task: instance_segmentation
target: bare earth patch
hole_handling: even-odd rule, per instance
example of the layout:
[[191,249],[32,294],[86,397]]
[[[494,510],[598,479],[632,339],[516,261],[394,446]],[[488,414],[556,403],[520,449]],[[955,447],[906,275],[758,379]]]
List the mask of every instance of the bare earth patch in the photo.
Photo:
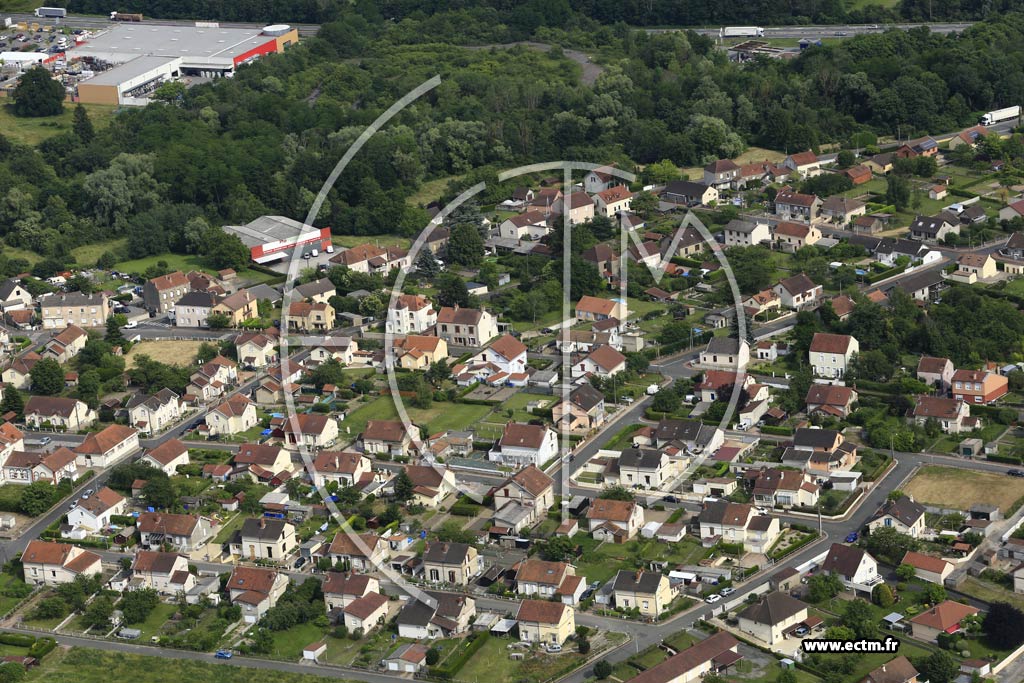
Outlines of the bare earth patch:
[[1013,503],[1024,495],[1024,481],[1006,475],[937,466],[925,466],[901,489],[920,503],[962,510],[968,510],[973,503],[986,503],[996,505],[1003,511],[1007,510]]
[[126,356],[126,368],[134,367],[134,359],[140,355],[147,355],[153,359],[164,363],[184,366],[193,364],[200,345],[204,342],[197,340],[170,340],[150,341],[140,341],[133,346]]

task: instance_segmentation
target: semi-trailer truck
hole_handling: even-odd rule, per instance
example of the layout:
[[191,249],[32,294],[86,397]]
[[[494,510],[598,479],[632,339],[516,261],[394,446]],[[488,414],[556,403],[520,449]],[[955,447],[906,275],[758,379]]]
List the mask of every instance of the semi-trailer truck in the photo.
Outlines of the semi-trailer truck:
[[980,124],[987,126],[1003,121],[1019,117],[1021,114],[1021,106],[1012,106],[988,112],[980,118]]
[[764,37],[764,28],[760,27],[723,27],[720,32],[720,36],[723,38],[742,37]]
[[48,7],[39,7],[34,12],[34,16],[42,18],[64,18],[67,14],[67,10],[64,8]]
[[143,21],[143,15],[138,13],[123,13],[114,11],[110,13],[110,21],[139,22]]

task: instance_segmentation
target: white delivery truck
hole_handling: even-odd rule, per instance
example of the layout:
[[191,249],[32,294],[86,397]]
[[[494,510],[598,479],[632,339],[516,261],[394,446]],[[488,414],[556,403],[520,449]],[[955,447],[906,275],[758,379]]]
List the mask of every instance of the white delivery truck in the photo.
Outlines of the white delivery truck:
[[764,27],[748,26],[746,27],[723,27],[720,31],[720,38],[749,37],[764,37]]
[[1003,121],[1019,117],[1021,113],[1021,106],[1012,106],[988,112],[980,118],[980,124],[987,126]]

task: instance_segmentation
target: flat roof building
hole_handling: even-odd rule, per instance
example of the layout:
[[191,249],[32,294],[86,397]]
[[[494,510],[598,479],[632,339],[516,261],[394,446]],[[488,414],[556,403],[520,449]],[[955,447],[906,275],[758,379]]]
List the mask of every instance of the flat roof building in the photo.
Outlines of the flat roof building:
[[281,216],[262,216],[243,226],[222,226],[225,232],[236,235],[250,249],[251,257],[254,262],[263,264],[283,259],[289,256],[293,250],[298,250],[299,254],[315,249],[324,249],[331,244],[331,235],[330,228],[318,228]]

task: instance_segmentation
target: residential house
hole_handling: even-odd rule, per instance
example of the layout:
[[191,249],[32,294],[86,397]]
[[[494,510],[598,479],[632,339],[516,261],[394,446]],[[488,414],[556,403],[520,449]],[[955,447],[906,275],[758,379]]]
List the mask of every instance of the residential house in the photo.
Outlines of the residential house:
[[125,498],[110,488],[105,486],[88,496],[79,498],[72,509],[67,513],[68,523],[74,527],[96,532],[108,528],[111,524],[111,517],[125,514],[127,508]]
[[189,452],[187,446],[181,441],[177,439],[171,439],[154,448],[150,449],[140,458],[140,462],[144,462],[170,475],[174,475],[179,466],[190,464]]
[[526,528],[531,527],[543,519],[554,505],[553,479],[546,474],[535,465],[528,465],[491,490],[495,512],[492,520],[495,526],[504,526],[517,533]]
[[370,420],[361,436],[364,452],[371,454],[384,454],[392,456],[406,456],[415,449],[413,432],[414,426],[407,428],[401,421],[387,420]]
[[595,213],[612,219],[621,213],[630,211],[633,195],[626,186],[620,185],[595,193],[593,197],[595,204]]
[[617,164],[612,164],[599,167],[590,171],[584,176],[583,187],[585,192],[592,194],[623,184],[624,180],[618,176],[614,174]]
[[821,571],[826,574],[834,575],[840,578],[847,589],[855,593],[866,593],[870,595],[874,587],[884,581],[883,577],[878,573],[878,562],[863,549],[856,546],[833,542],[821,566]]
[[936,241],[941,241],[949,234],[960,235],[960,222],[957,216],[947,211],[943,211],[934,216],[916,216],[910,226],[910,234],[913,239]]
[[751,482],[751,493],[755,504],[768,507],[812,507],[818,503],[820,487],[813,481],[813,477],[805,472],[775,468],[762,468],[758,470],[748,470],[746,475]]
[[923,425],[929,420],[935,420],[944,433],[957,434],[963,431],[969,431],[979,426],[978,419],[970,417],[970,404],[962,400],[942,397],[919,395],[911,414],[913,421],[919,425]]
[[894,157],[893,153],[883,153],[874,156],[864,162],[864,165],[868,167],[874,173],[881,175],[888,175],[893,169],[893,163]]
[[983,138],[989,134],[988,129],[981,125],[976,125],[963,130],[948,141],[948,146],[951,151],[961,146],[966,145],[973,147]]
[[277,570],[236,565],[231,574],[225,587],[228,592],[230,602],[241,607],[244,624],[255,624],[273,607],[284,593],[289,583],[288,575]]
[[238,327],[244,322],[258,317],[258,300],[249,290],[241,290],[233,294],[220,298],[212,309],[211,314],[225,316],[229,327]]
[[79,353],[84,347],[88,338],[87,332],[76,325],[70,325],[57,335],[55,335],[45,346],[41,356],[55,359],[62,364],[67,363]]
[[787,593],[776,591],[767,594],[738,614],[738,627],[741,632],[748,634],[769,645],[774,645],[785,639],[787,632],[808,619],[808,606]]
[[408,600],[395,619],[399,637],[415,639],[421,641],[457,636],[468,631],[477,613],[475,599],[465,595],[427,590],[423,592],[435,603],[431,605],[416,599]]
[[54,586],[72,582],[79,576],[93,576],[101,573],[101,556],[73,545],[33,539],[29,541],[21,557],[21,561],[25,582],[34,585]]
[[794,467],[819,476],[830,475],[835,472],[849,470],[856,462],[856,445],[845,440],[841,433],[835,430],[823,429],[799,428],[794,433],[793,446],[784,450],[782,462],[783,466]]
[[217,295],[208,291],[189,291],[180,298],[173,306],[175,326],[200,328],[207,326],[207,319],[219,301]]
[[698,518],[700,537],[705,544],[719,541],[740,544],[749,552],[766,553],[781,533],[778,518],[768,515],[759,515],[755,513],[752,505],[722,501],[706,503]]
[[158,434],[179,421],[183,414],[183,405],[180,397],[172,389],[164,388],[152,395],[136,394],[125,404],[128,412],[129,424],[134,426],[143,435]]
[[804,247],[817,243],[822,237],[820,230],[813,225],[782,221],[774,226],[773,235],[775,241],[783,251],[793,253]]
[[212,538],[212,530],[210,520],[204,517],[185,514],[176,514],[157,512],[143,512],[138,516],[136,526],[140,534],[140,545],[144,548],[167,546],[181,552],[189,553],[201,547]]
[[404,338],[396,340],[394,346],[398,361],[399,367],[409,370],[425,370],[436,363],[449,357],[447,343],[439,337],[418,335],[410,335]]
[[491,461],[518,468],[532,464],[539,466],[558,456],[558,437],[554,430],[542,425],[526,424],[514,422],[507,422],[501,438],[490,452],[488,457]]
[[809,363],[814,374],[820,377],[832,379],[841,379],[851,367],[853,358],[859,351],[859,343],[853,336],[818,332],[813,336],[809,351]]
[[361,453],[340,451],[321,451],[317,453],[313,466],[314,473],[313,482],[316,487],[326,486],[330,482],[336,482],[342,487],[355,485],[362,480],[364,476],[372,474],[371,460]]
[[952,601],[946,600],[918,614],[910,619],[913,637],[923,641],[936,642],[940,633],[950,634],[961,630],[961,622],[964,618],[978,614],[980,610],[975,607]]
[[874,249],[874,257],[884,265],[893,266],[904,256],[913,265],[921,264],[926,265],[937,261],[942,258],[941,252],[932,249],[918,241],[907,239],[899,239],[883,238]]
[[812,383],[805,398],[807,414],[819,413],[833,417],[844,418],[848,416],[854,403],[858,400],[857,392],[849,387],[837,385]]
[[740,642],[727,631],[720,631],[705,639],[698,641],[691,646],[672,655],[663,661],[630,678],[629,683],[699,683],[708,674],[721,674],[743,657],[738,653]]
[[2,376],[3,382],[10,385],[14,388],[19,390],[26,391],[30,388],[31,382],[31,370],[42,357],[38,354],[31,351],[15,358],[14,358],[10,366],[2,371]]
[[917,379],[945,393],[952,387],[952,379],[955,369],[951,360],[947,358],[941,358],[926,356],[921,356],[916,373]]
[[283,427],[283,434],[286,445],[300,445],[314,450],[328,447],[334,444],[339,435],[338,421],[330,415],[319,413],[300,413],[286,418]]
[[562,645],[575,631],[574,608],[563,603],[538,600],[524,600],[519,607],[516,618],[518,623],[520,641],[535,643],[548,643]]
[[575,315],[576,319],[583,322],[604,320],[612,318],[623,321],[625,314],[625,304],[619,300],[607,299],[585,295],[580,300],[575,307]]
[[[915,300],[925,302],[931,302],[937,300],[939,293],[947,286],[941,271],[937,270],[922,270],[901,278],[896,286]],[[884,301],[885,293],[877,290],[876,295],[880,294]]]
[[955,399],[977,404],[994,402],[1008,393],[1008,377],[996,373],[983,370],[973,370],[961,369],[955,371],[951,378],[952,394]]
[[795,220],[809,222],[813,222],[817,219],[821,204],[821,199],[814,195],[799,193],[794,191],[789,186],[785,186],[778,191],[775,200],[775,214],[781,219],[785,221]]
[[928,683],[918,679],[919,674],[907,657],[901,655],[869,672],[863,683]]
[[386,671],[402,674],[416,674],[426,666],[427,647],[419,643],[406,643],[398,647],[384,658],[382,662]]
[[[840,196],[834,196],[828,198],[822,203],[821,212],[822,217],[840,225],[845,225],[855,218],[866,215],[867,205],[857,200]],[[870,171],[866,169],[868,176],[870,180]]]
[[327,613],[344,607],[359,598],[363,597],[371,592],[380,593],[379,581],[376,577],[366,574],[347,573],[332,571],[327,571],[322,586]]
[[869,531],[884,527],[894,529],[900,533],[916,538],[922,537],[925,527],[925,508],[906,495],[894,500],[887,500],[872,519],[868,523]]
[[750,315],[754,316],[774,310],[780,309],[781,305],[781,299],[777,293],[772,289],[766,289],[751,296],[742,302],[745,310],[749,311]]
[[386,332],[403,335],[423,333],[437,324],[438,315],[431,301],[424,296],[413,294],[401,294],[395,298],[394,305],[387,310]]
[[660,489],[675,472],[672,462],[667,454],[659,449],[642,448],[628,448],[621,451],[618,461],[619,474],[618,479],[621,485],[631,488],[640,487],[651,489]]
[[527,348],[521,341],[509,334],[505,334],[494,342],[491,346],[483,350],[477,357],[481,362],[494,364],[502,372],[510,374],[526,372],[527,354]]
[[287,317],[289,330],[301,332],[325,332],[335,327],[335,311],[329,303],[292,302],[289,307]]
[[278,362],[277,343],[276,337],[264,332],[257,333],[244,333],[237,336],[235,340],[236,353],[240,363],[246,368],[259,369]]
[[605,280],[610,282],[618,277],[620,259],[619,254],[606,244],[600,243],[583,251],[580,255],[582,259],[596,266],[599,272]]
[[240,445],[231,461],[236,467],[247,468],[258,467],[273,473],[291,470],[291,456],[281,445],[272,443],[258,444],[246,443]]
[[258,419],[255,404],[247,397],[241,394],[234,394],[224,401],[220,403],[208,412],[205,418],[206,431],[210,436],[225,434],[231,435],[247,431],[257,425]]
[[[711,402],[721,400],[726,400],[736,386],[738,377],[736,372],[717,370],[708,370],[703,373],[701,382],[695,388],[699,391],[700,401]],[[747,389],[755,380],[747,374],[744,379],[742,389]]]
[[643,525],[644,515],[643,509],[634,501],[619,501],[599,498],[594,500],[587,510],[586,515],[592,535],[611,538],[617,542],[624,542],[634,537]]
[[[695,420],[669,419],[661,419],[656,427],[651,444],[658,448],[672,447],[694,453],[712,453],[720,447],[724,440],[723,432],[719,429]],[[633,441],[642,445],[638,440]]]
[[595,204],[593,199],[589,195],[584,192],[573,192],[568,195],[560,198],[555,201],[553,207],[553,213],[561,215],[567,215],[569,220],[569,225],[574,225],[585,222],[594,218],[595,214]]
[[605,401],[603,393],[599,392],[588,382],[573,389],[570,394],[568,400],[559,400],[552,409],[552,418],[555,425],[562,425],[572,433],[586,433],[603,425],[605,421]]
[[364,573],[376,571],[387,559],[389,552],[388,543],[382,538],[372,533],[353,535],[345,531],[338,531],[330,544],[327,555],[333,564],[343,563],[350,570]]
[[660,195],[661,200],[665,202],[690,206],[704,205],[709,206],[716,203],[719,198],[719,191],[715,188],[698,182],[675,180],[667,183]]
[[374,273],[386,275],[393,269],[407,268],[411,265],[408,251],[397,247],[379,247],[369,244],[362,244],[341,251],[330,259],[331,263],[344,266],[353,271],[363,273]]
[[551,599],[557,594],[559,589],[567,578],[575,576],[575,567],[565,562],[553,562],[532,558],[523,559],[516,567],[515,579],[516,593],[527,596],[536,596],[543,599]]
[[642,617],[655,618],[667,609],[674,597],[668,577],[659,572],[636,570],[620,570],[613,579],[612,593],[615,607],[630,610],[636,609]]
[[572,377],[575,378],[591,374],[603,377],[611,377],[626,370],[626,357],[608,344],[594,348],[586,357],[574,362],[572,369]]
[[472,579],[483,571],[483,559],[478,553],[475,547],[464,543],[446,542],[435,541],[427,544],[422,557],[423,571],[423,576],[428,582],[467,586]]
[[740,340],[730,337],[713,337],[700,353],[699,360],[700,367],[707,369],[734,371],[745,368],[750,360],[749,344],[744,340]]
[[16,443],[6,442],[10,449],[5,448],[3,455],[3,478],[6,483],[17,484],[28,484],[41,481],[56,485],[65,479],[73,481],[77,474],[77,455],[66,447],[60,447],[50,453],[38,451],[29,452],[12,449],[16,445],[24,446],[20,436]]
[[513,240],[538,240],[548,234],[551,229],[548,223],[548,216],[545,212],[538,210],[531,210],[512,216],[502,221],[499,225],[498,233],[501,238]]
[[129,584],[129,590],[152,589],[164,596],[177,596],[190,590],[196,586],[196,578],[189,570],[189,558],[183,554],[141,550],[136,552],[131,565],[131,578]]
[[437,335],[446,341],[450,345],[477,347],[483,346],[498,334],[496,321],[488,311],[469,308],[457,307],[442,307],[437,316]]
[[725,226],[723,233],[726,246],[751,246],[771,241],[771,229],[767,223],[738,219],[734,219]]
[[907,551],[900,563],[913,567],[917,578],[942,586],[947,578],[955,569],[955,565],[941,558],[913,551]]
[[294,289],[296,295],[302,299],[314,303],[328,303],[331,297],[335,296],[337,292],[335,286],[331,280],[327,278],[322,278],[317,280],[296,286]]
[[712,187],[719,191],[728,189],[735,186],[740,177],[740,166],[731,160],[727,159],[721,159],[710,163],[704,167],[703,176],[703,184],[707,186]]
[[345,365],[352,365],[359,349],[357,340],[344,336],[322,337],[310,351],[310,363],[317,365],[333,359]]
[[245,519],[241,528],[230,541],[231,553],[249,561],[266,560],[278,562],[284,559],[296,546],[295,526],[284,520],[261,517],[257,519],[249,518]]
[[814,173],[820,169],[821,163],[815,153],[810,150],[799,153],[788,155],[782,165],[799,173],[803,177],[808,177],[818,174]]
[[855,234],[862,235],[872,235],[883,230],[883,222],[879,217],[872,215],[864,215],[854,218],[850,227]]
[[959,256],[957,270],[950,275],[951,279],[972,284],[979,280],[988,280],[994,278],[998,273],[995,259],[989,254],[979,254],[970,253]]
[[821,285],[816,285],[804,272],[797,275],[782,279],[772,288],[780,299],[782,306],[796,310],[816,304],[822,295],[823,289]]
[[34,301],[33,297],[23,285],[20,280],[14,279],[8,279],[0,284],[0,310],[6,312],[22,310],[33,307]]
[[451,470],[429,465],[405,465],[404,470],[413,487],[413,503],[428,507],[438,507],[443,500],[457,490],[457,485],[454,474]]
[[26,425],[36,429],[55,429],[63,431],[76,432],[86,429],[94,424],[97,418],[96,412],[77,399],[52,396],[30,396],[26,402],[23,411],[23,418]]
[[109,301],[105,293],[85,294],[77,291],[64,293],[46,295],[40,299],[41,316],[43,329],[51,330],[64,328],[70,325],[75,325],[85,328],[94,328],[104,326],[110,314]]
[[170,273],[147,280],[143,286],[143,297],[144,305],[149,311],[161,316],[174,309],[179,300],[191,291],[190,282],[182,271],[175,271]]
[[89,434],[82,443],[73,449],[77,456],[77,463],[79,467],[86,468],[99,467],[108,468],[140,448],[138,431],[133,428],[117,424],[113,424],[98,432]]

